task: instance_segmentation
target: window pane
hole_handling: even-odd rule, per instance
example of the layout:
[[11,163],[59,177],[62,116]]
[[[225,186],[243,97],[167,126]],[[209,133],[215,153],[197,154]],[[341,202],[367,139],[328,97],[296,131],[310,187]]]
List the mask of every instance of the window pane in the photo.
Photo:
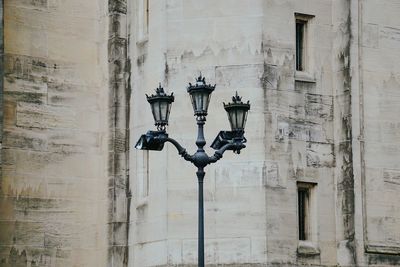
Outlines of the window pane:
[[305,70],[304,69],[304,57],[303,59],[304,51],[304,36],[305,22],[301,21],[297,21],[296,24],[296,70],[301,71]]
[[298,216],[299,216],[298,220],[299,226],[298,224],[299,230],[299,240],[307,240],[308,238],[308,212],[309,206],[308,208],[309,203],[308,201],[309,193],[307,188],[298,188]]

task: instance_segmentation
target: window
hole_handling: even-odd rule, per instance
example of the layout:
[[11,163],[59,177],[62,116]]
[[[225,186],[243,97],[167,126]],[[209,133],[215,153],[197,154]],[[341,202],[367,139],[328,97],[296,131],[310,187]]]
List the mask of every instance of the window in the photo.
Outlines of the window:
[[304,71],[305,67],[304,66],[304,56],[305,46],[304,39],[306,25],[306,21],[296,19],[296,70],[299,71]]
[[138,14],[138,38],[139,42],[144,40],[147,39],[148,35],[149,25],[149,8],[150,8],[149,4],[149,0],[138,0],[138,10],[137,8]]
[[295,13],[296,31],[296,71],[307,71],[308,65],[308,46],[309,48],[308,39],[308,33],[310,21],[314,16],[310,15]]
[[313,239],[312,238],[312,192],[315,185],[311,183],[298,183],[298,226],[299,240],[304,241]]
[[299,236],[299,240],[308,240],[309,234],[309,189],[300,187],[298,189],[298,216],[299,216],[298,220]]
[[318,245],[318,233],[317,204],[316,200],[317,184],[313,182],[297,182],[297,190],[298,226],[298,241],[297,254],[300,256],[312,256],[319,255],[320,251]]

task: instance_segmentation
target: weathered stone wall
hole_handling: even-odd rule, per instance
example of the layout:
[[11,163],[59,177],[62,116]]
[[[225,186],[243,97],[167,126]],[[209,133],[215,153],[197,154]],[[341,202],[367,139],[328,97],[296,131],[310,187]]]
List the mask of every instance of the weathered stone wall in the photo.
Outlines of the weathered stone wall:
[[398,15],[400,11],[400,2],[387,0],[383,1],[366,0],[358,3],[358,74],[358,82],[354,87],[358,89],[352,100],[357,104],[354,108],[354,123],[355,133],[353,141],[357,147],[354,164],[357,175],[357,213],[363,215],[358,217],[356,229],[363,229],[357,233],[361,248],[365,253],[359,252],[360,263],[366,265],[400,265],[400,184],[399,180],[400,160],[400,148],[398,130],[400,123],[398,115],[400,94],[400,52],[400,19]]
[[2,176],[0,186],[0,266],[106,266],[108,241],[108,214],[107,181],[109,127],[108,122],[108,89],[107,36],[108,22],[106,1],[85,1],[75,0],[61,1],[39,0],[32,1],[20,0],[6,0],[4,4],[5,22],[4,115],[4,120]]
[[[238,156],[228,152],[220,162],[206,169],[205,190],[206,230],[206,263],[211,266],[395,266],[400,264],[400,226],[398,109],[400,77],[399,30],[400,3],[394,0],[226,0],[150,0],[148,35],[143,27],[145,9],[140,0],[57,1],[53,0],[5,0],[4,120],[2,134],[2,176],[0,180],[0,266],[195,266],[197,254],[197,184],[194,167],[184,162],[169,144],[160,152],[147,152],[128,149],[141,134],[153,127],[150,109],[145,99],[160,83],[175,95],[168,132],[193,153],[195,149],[196,125],[185,86],[201,73],[218,86],[212,97],[205,133],[209,144],[218,131],[230,128],[221,102],[228,102],[236,90],[252,104],[247,126],[248,147]],[[313,182],[312,237],[310,242],[299,242],[297,224],[297,182]],[[295,13],[311,15],[308,28],[309,64],[306,72],[295,72]]]
[[[284,4],[280,1],[270,1],[264,2],[264,30],[263,42],[264,64],[263,87],[265,104],[259,108],[264,111],[265,129],[265,148],[266,158],[277,165],[276,183],[272,177],[267,177],[266,198],[267,242],[267,263],[280,265],[287,264],[293,266],[305,264],[328,266],[336,264],[335,215],[332,211],[336,209],[335,204],[334,176],[336,163],[335,142],[334,95],[332,78],[335,74],[332,64],[332,44],[335,37],[332,33],[333,15],[332,1],[288,1]],[[314,207],[312,207],[313,225],[311,242],[307,245],[298,241],[297,188],[297,182],[314,183]],[[308,65],[305,72],[295,71],[295,13],[305,14],[313,17],[309,20],[307,29]]]
[[[148,39],[142,42],[134,36],[136,26],[132,27],[131,53],[136,64],[132,65],[133,78],[132,117],[132,139],[136,140],[140,134],[151,128],[151,113],[143,93],[151,93],[159,81],[177,96],[171,111],[169,133],[191,151],[195,149],[194,142],[196,131],[191,105],[184,87],[201,72],[212,83],[217,83],[217,88],[212,97],[206,131],[209,143],[218,131],[230,128],[221,101],[227,102],[236,90],[252,103],[247,128],[248,147],[239,156],[227,153],[221,161],[206,169],[206,261],[210,264],[230,264],[256,266],[260,264],[292,265],[311,264],[334,265],[336,261],[335,214],[329,211],[335,210],[335,178],[336,162],[334,132],[334,96],[332,78],[335,74],[332,65],[332,5],[330,1],[270,1],[181,1],[151,1],[149,33]],[[195,264],[197,255],[197,186],[193,167],[181,160],[174,149],[168,147],[161,152],[150,152],[147,160],[146,152],[132,151],[132,190],[140,191],[144,177],[148,177],[148,196],[142,198],[134,194],[131,213],[133,228],[131,254],[135,266],[153,266],[165,264]],[[315,255],[297,253],[297,181],[317,183],[316,219],[319,223],[315,231],[314,247],[322,252]],[[294,29],[295,12],[316,15],[310,28],[312,35],[313,67],[310,73],[295,75],[294,65],[295,37]],[[159,256],[151,257],[156,250]]]
[[[240,156],[227,154],[221,162],[207,168],[206,181],[206,261],[210,264],[222,264],[244,266],[272,265],[283,266],[315,265],[322,266],[398,265],[398,209],[396,133],[398,72],[398,2],[394,1],[309,0],[299,1],[188,1],[170,0],[166,1],[151,1],[149,33],[145,39],[138,37],[138,1],[132,1],[130,52],[133,60],[132,68],[131,139],[135,140],[152,126],[151,112],[143,94],[152,92],[159,82],[176,95],[170,119],[169,134],[183,143],[190,151],[194,151],[195,124],[185,87],[200,72],[218,86],[212,97],[206,132],[209,143],[219,130],[228,128],[226,117],[220,103],[228,100],[236,90],[252,103],[247,128],[248,146]],[[190,266],[196,264],[197,248],[197,186],[193,167],[181,160],[174,149],[168,146],[161,152],[132,151],[130,160],[133,198],[131,210],[130,263],[136,266]],[[315,183],[313,215],[315,228],[311,244],[298,243],[296,182]],[[308,28],[309,68],[305,73],[295,72],[295,13],[313,15]]]

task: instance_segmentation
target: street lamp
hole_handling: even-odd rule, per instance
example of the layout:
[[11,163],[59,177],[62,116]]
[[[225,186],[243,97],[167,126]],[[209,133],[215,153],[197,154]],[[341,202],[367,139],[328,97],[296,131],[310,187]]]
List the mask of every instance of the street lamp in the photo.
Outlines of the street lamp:
[[179,154],[186,160],[194,164],[197,168],[197,176],[199,185],[198,232],[198,267],[204,267],[204,217],[203,184],[205,173],[204,168],[208,165],[216,162],[223,157],[223,153],[227,150],[232,150],[239,155],[241,149],[245,148],[246,139],[244,136],[244,129],[248,113],[250,106],[249,102],[243,103],[237,93],[232,99],[232,103],[224,104],[231,127],[231,131],[220,131],[210,147],[216,150],[213,156],[208,156],[204,149],[206,142],[204,138],[204,127],[211,95],[215,88],[215,85],[207,84],[205,78],[200,75],[196,80],[195,84],[189,83],[187,90],[191,98],[192,104],[198,127],[198,134],[196,142],[198,149],[192,156],[175,140],[169,137],[166,131],[171,107],[174,98],[173,94],[167,96],[160,84],[156,91],[156,95],[147,96],[147,101],[150,103],[157,131],[148,131],[146,134],[142,135],[135,146],[136,149],[161,151],[163,149],[165,142],[171,142],[177,149]]

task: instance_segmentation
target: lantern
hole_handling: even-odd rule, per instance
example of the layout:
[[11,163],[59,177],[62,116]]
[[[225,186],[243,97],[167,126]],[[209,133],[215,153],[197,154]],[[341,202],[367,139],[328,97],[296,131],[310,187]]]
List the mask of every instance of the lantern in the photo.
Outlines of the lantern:
[[232,97],[232,103],[224,104],[224,107],[228,115],[228,117],[231,127],[232,131],[239,132],[244,132],[244,130],[247,118],[247,114],[250,108],[250,104],[249,101],[246,103],[242,103],[240,95],[239,97],[236,91],[236,95]]
[[157,126],[158,131],[165,131],[166,125],[168,125],[168,121],[170,113],[171,107],[171,105],[174,100],[174,97],[172,92],[171,95],[167,95],[164,91],[160,84],[158,88],[156,90],[156,94],[150,96],[146,95],[147,99],[151,106],[152,111],[156,127]]
[[194,115],[199,117],[203,117],[207,116],[208,105],[209,105],[211,94],[214,90],[216,85],[212,86],[210,84],[206,84],[205,78],[200,75],[197,79],[195,85],[190,84],[187,88],[187,90],[190,95],[192,104],[194,111]]

